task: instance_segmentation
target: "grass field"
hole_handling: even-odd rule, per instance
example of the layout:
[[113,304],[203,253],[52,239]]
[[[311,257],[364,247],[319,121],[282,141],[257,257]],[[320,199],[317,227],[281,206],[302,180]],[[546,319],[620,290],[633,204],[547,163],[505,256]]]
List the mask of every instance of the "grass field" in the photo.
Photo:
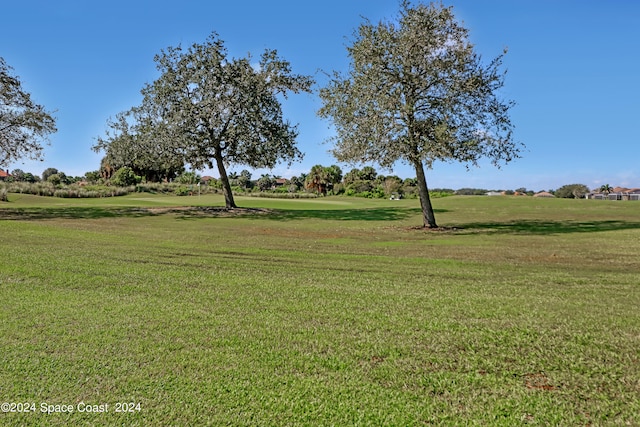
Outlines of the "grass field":
[[640,425],[640,203],[505,197],[452,197],[434,200],[437,221],[447,229],[435,232],[414,228],[420,224],[419,202],[333,198],[305,200],[237,199],[241,206],[255,209],[228,214],[208,207],[224,204],[218,196],[184,197],[133,195],[119,198],[72,200],[9,194],[9,202],[0,204],[2,251],[0,273],[0,402],[16,402],[12,410],[35,410],[28,413],[0,412],[0,425],[137,425],[141,426],[234,425],[261,426],[294,425],[378,426],[441,425]]

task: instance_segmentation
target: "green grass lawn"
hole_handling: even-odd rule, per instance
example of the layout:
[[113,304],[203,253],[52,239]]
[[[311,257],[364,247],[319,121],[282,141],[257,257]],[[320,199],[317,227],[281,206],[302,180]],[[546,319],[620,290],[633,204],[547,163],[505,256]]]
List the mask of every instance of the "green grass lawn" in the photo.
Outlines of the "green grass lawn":
[[[0,402],[34,403],[35,413],[0,413],[0,425],[138,425],[142,426],[233,425],[372,425],[640,425],[640,203],[503,197],[452,197],[433,200],[441,232],[414,228],[421,224],[419,202],[338,198],[291,200],[237,198],[238,205],[250,208],[231,215],[208,207],[224,205],[221,196],[179,197],[139,194],[116,198],[75,200],[10,194],[8,203],[0,203],[0,226],[3,246],[0,273]],[[42,409],[70,409],[46,405],[70,405],[73,413],[42,413]],[[106,413],[79,412],[87,405],[101,405]]]

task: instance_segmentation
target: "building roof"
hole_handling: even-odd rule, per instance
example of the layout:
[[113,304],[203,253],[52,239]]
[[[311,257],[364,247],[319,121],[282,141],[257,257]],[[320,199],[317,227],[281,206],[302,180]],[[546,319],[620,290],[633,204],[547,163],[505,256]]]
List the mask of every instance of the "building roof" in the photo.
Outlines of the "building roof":
[[545,191],[542,191],[535,194],[534,193],[534,197],[555,197],[554,195],[549,192]]
[[4,178],[12,176],[7,172],[9,171],[5,171],[1,169],[0,170],[0,178]]
[[[620,194],[631,193],[636,194],[640,192],[640,188],[629,188],[617,186],[613,188],[612,188],[609,194]],[[591,190],[590,194],[605,194],[601,192],[599,188]]]

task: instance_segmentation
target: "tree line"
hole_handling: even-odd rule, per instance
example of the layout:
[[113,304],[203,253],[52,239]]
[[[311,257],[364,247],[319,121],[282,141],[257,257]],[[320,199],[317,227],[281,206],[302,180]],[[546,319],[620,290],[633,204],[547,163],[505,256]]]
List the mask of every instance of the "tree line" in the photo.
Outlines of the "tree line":
[[[290,194],[288,195],[305,193],[320,196],[339,195],[369,198],[419,198],[417,178],[401,178],[396,175],[385,175],[380,173],[373,167],[353,168],[345,174],[338,165],[325,166],[316,164],[308,172],[286,178],[277,175],[265,174],[255,178],[250,170],[244,169],[239,172],[229,171],[228,178],[233,194],[248,195],[259,193]],[[15,168],[3,182],[8,183],[24,183],[28,184],[47,183],[60,190],[73,186],[105,186],[128,187],[140,185],[135,191],[158,190],[158,186],[142,186],[142,183],[154,183],[138,175],[130,168],[125,166],[117,170],[109,179],[99,170],[86,172],[83,176],[69,176],[62,171],[51,167],[44,170],[41,176]],[[181,195],[194,194],[194,185],[202,185],[202,191],[213,192],[223,191],[223,184],[218,178],[204,177],[195,172],[184,171],[168,182],[163,191]],[[451,195],[485,195],[493,190],[508,195],[525,195],[532,196],[537,192],[523,187],[512,189],[489,190],[482,188],[437,188],[429,190],[431,196],[441,197]],[[608,183],[592,190],[586,184],[568,184],[546,191],[558,198],[584,198],[589,192],[597,192],[607,194],[614,190]],[[118,195],[126,193],[119,190]],[[97,192],[98,197],[104,195]]]

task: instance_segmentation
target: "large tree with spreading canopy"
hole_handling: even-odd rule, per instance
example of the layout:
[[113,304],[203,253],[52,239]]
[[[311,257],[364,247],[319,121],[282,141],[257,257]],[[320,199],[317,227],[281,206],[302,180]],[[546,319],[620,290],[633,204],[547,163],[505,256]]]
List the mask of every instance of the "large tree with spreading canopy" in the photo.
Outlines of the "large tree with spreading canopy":
[[518,157],[520,145],[512,140],[512,125],[508,113],[514,102],[502,100],[499,91],[503,87],[504,73],[500,70],[504,53],[485,65],[469,40],[468,30],[455,19],[452,8],[436,4],[414,6],[403,0],[397,20],[375,24],[366,21],[359,26],[349,47],[350,69],[346,75],[334,71],[329,82],[320,92],[323,105],[319,112],[320,117],[331,119],[336,131],[333,154],[340,161],[355,163],[376,163],[390,169],[398,160],[407,163],[415,169],[423,215],[424,227],[437,227],[423,168],[431,169],[435,161],[458,162],[476,166],[481,158],[487,157],[497,166]]
[[185,162],[197,169],[217,167],[222,184],[227,208],[236,207],[226,170],[229,165],[245,165],[255,168],[272,168],[279,162],[300,159],[303,154],[296,148],[297,128],[283,118],[280,99],[290,93],[309,92],[313,83],[311,77],[293,74],[289,62],[280,58],[275,50],[266,50],[255,63],[250,55],[244,58],[228,58],[226,49],[216,33],[212,33],[203,44],[194,44],[188,48],[172,47],[162,51],[154,58],[161,76],[142,90],[143,100],[141,106],[132,109],[124,120],[112,121],[117,126],[114,138],[99,140],[99,147],[108,150],[108,146],[122,136],[124,130],[130,141],[152,141],[165,147],[168,152],[180,153]]

